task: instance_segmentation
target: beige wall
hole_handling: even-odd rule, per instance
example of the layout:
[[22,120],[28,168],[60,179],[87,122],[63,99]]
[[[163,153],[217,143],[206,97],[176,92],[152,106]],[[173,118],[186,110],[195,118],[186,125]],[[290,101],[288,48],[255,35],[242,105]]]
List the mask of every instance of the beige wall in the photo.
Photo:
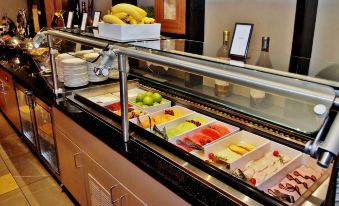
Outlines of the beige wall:
[[296,4],[296,0],[213,0],[206,0],[205,19],[205,39],[206,45],[205,52],[209,55],[215,55],[215,52],[222,42],[222,30],[227,29],[232,33],[236,22],[249,23],[254,23],[254,28],[250,46],[248,63],[255,64],[260,52],[261,46],[261,36],[268,36],[271,38],[270,49],[271,60],[274,68],[280,70],[286,71],[288,68],[293,36],[294,23]]
[[318,7],[316,23],[312,53],[309,73],[311,76],[315,75],[324,68],[333,64],[339,64],[339,22],[338,24],[339,16],[339,1],[333,0],[322,0],[318,2]]
[[6,13],[15,23],[16,21],[16,16],[19,9],[23,8],[27,9],[27,0],[0,0],[0,15],[1,17],[5,15]]

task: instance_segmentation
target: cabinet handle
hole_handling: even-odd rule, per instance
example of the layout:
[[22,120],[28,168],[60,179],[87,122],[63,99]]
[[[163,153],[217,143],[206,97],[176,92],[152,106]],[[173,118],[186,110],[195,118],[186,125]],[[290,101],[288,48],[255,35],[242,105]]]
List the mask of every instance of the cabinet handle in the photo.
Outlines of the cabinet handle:
[[81,155],[79,154],[81,153],[76,153],[73,155],[75,168],[81,168],[82,167],[81,163],[80,165],[76,162],[79,162],[77,160],[77,156]]
[[119,199],[120,199],[120,206],[123,206],[123,198],[124,200],[127,196],[127,194],[122,195]]
[[112,193],[113,189],[114,189],[119,186],[119,184],[115,184],[117,185],[112,185],[114,186],[110,187],[110,191],[111,203],[114,205],[119,199],[114,200],[113,194]]

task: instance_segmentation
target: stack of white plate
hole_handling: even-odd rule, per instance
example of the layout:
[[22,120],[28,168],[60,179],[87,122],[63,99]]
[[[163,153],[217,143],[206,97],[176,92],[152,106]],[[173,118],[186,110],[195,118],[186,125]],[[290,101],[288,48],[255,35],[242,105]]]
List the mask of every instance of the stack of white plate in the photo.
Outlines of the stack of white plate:
[[91,62],[98,58],[99,54],[97,53],[88,53],[83,56],[86,61],[88,61],[87,66],[88,64],[88,69],[89,81],[92,82],[100,82],[104,81],[108,79],[108,76],[106,77],[102,75],[97,76],[94,72],[94,68],[98,67],[100,62],[100,60],[99,58],[96,62],[92,63]]
[[89,53],[93,53],[95,51],[92,49],[88,50],[84,50],[76,51],[75,54],[76,57],[83,58],[84,55]]
[[60,82],[64,82],[63,65],[62,66],[61,62],[66,59],[75,58],[71,55],[66,53],[61,53],[63,54],[59,54],[56,58],[56,67],[57,71],[58,79]]
[[68,87],[80,87],[88,84],[89,83],[89,79],[87,66],[87,62],[84,60],[77,58],[72,58],[70,59],[66,59],[62,61],[62,63],[64,71],[64,85]]

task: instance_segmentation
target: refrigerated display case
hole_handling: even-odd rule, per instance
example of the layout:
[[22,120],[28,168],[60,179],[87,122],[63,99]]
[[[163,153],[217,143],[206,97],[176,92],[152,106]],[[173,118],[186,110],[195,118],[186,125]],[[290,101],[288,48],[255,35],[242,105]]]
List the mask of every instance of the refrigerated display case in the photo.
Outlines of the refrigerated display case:
[[[217,189],[227,196],[231,196],[235,203],[251,204],[252,200],[257,203],[267,205],[314,205],[334,203],[335,185],[337,174],[337,148],[333,148],[338,142],[335,137],[339,134],[336,129],[338,124],[336,91],[338,87],[337,83],[306,77],[281,73],[237,62],[230,62],[192,54],[181,51],[169,50],[164,46],[169,40],[159,41],[139,42],[129,44],[129,48],[117,46],[107,46],[119,56],[120,83],[76,90],[68,99],[82,108],[95,114],[99,113],[117,122],[121,122],[122,134],[127,139],[151,141],[161,147],[156,152],[168,151],[184,160],[185,164],[173,162],[178,167],[189,171],[206,184]],[[52,30],[48,32],[49,38],[56,37],[103,48],[107,45],[106,41],[96,38]],[[165,108],[157,106],[161,103],[151,105],[148,100],[144,105],[137,105],[134,97],[147,92],[157,93],[170,102]],[[214,85],[216,79],[227,82],[232,85],[229,96],[221,97],[216,96]],[[187,72],[202,76],[203,82],[197,85],[186,85],[184,76]],[[125,57],[136,59],[138,64],[132,67],[128,75],[135,80],[127,80],[123,73],[126,72],[124,62]],[[137,117],[129,115],[131,105],[140,109],[159,107]],[[111,109],[115,103],[120,104],[121,113],[118,114]],[[101,98],[107,100],[107,95],[112,98],[107,106]],[[212,177],[222,182],[222,186],[211,181]],[[187,165],[193,165],[198,168],[190,170]],[[200,176],[200,170],[209,176]],[[112,125],[106,118],[102,120]]]
[[17,84],[15,85],[17,97],[22,128],[22,132],[23,136],[29,143],[29,145],[35,148],[37,147],[37,143],[35,127],[34,114],[34,109],[33,98],[32,100],[33,95],[32,92],[26,89],[20,85]]
[[51,112],[51,107],[46,104],[40,100],[36,98],[35,117],[36,119],[37,133],[39,144],[39,150],[40,154],[52,169],[53,171],[58,172],[58,163],[57,159],[56,148],[52,123]]
[[15,84],[21,120],[23,138],[28,142],[32,149],[36,151],[49,168],[57,175],[59,172],[54,135],[52,123],[51,111],[51,107],[46,104],[38,98],[34,96],[33,92],[25,88],[18,84]]

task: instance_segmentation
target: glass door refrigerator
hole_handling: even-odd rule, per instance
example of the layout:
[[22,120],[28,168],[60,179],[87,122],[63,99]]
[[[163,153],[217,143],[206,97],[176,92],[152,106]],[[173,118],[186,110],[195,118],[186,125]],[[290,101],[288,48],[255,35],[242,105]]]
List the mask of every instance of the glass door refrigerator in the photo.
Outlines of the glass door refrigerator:
[[38,98],[34,96],[32,92],[26,89],[20,85],[16,84],[16,90],[21,120],[22,128],[22,132],[24,140],[29,144],[33,150],[37,152],[39,156],[47,166],[54,174],[58,176],[59,172],[55,141],[54,137],[54,133],[52,125],[51,107],[49,106]]

